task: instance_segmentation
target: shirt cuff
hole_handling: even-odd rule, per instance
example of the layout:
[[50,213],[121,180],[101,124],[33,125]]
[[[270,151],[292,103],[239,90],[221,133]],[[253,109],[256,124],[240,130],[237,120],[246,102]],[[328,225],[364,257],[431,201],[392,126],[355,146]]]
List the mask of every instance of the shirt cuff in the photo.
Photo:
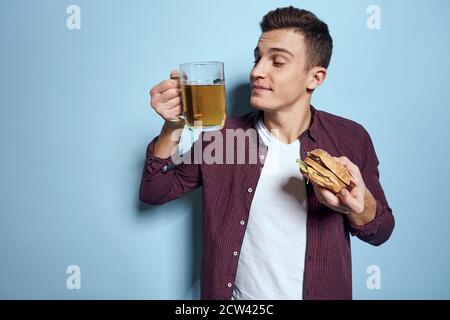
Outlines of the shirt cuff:
[[173,162],[170,156],[166,158],[162,158],[154,156],[154,150],[155,144],[159,137],[160,136],[157,136],[150,142],[147,148],[146,159],[146,167],[145,167],[148,174],[152,176],[158,173],[159,172],[165,172],[169,170],[170,170],[173,165]]
[[349,228],[350,233],[355,236],[366,238],[370,238],[374,237],[377,233],[382,223],[384,207],[377,199],[376,204],[377,205],[376,210],[375,218],[371,221],[361,226],[355,224],[348,220]]

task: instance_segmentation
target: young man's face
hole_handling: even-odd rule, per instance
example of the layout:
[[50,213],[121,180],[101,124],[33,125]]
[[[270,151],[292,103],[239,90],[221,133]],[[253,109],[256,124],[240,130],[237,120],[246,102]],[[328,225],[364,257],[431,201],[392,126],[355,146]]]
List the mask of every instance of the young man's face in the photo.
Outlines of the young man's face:
[[[291,107],[307,93],[307,84],[308,72],[305,71],[306,53],[304,38],[301,34],[293,31],[293,29],[280,29],[267,32],[261,34],[255,53],[255,63],[250,74],[250,80],[252,89],[250,101],[251,105],[256,108],[269,111],[285,109]],[[258,89],[259,85],[268,89]]]

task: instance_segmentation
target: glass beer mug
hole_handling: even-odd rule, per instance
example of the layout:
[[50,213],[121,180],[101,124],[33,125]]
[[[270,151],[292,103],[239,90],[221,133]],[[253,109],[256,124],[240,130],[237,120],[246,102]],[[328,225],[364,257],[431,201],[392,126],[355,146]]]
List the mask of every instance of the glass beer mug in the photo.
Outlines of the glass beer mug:
[[179,69],[183,111],[178,117],[184,120],[190,129],[199,129],[203,131],[220,130],[224,125],[226,117],[226,96],[224,72],[224,66],[223,62],[209,61],[204,62],[197,62],[180,64]]

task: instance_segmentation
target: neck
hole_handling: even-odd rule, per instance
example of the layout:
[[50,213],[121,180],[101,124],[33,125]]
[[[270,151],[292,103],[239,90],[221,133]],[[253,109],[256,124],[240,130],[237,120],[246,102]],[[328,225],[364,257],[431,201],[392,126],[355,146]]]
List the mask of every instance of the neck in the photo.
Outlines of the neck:
[[300,135],[310,127],[311,119],[312,116],[310,108],[310,98],[304,101],[300,101],[289,108],[273,111],[264,111],[264,116],[263,118],[264,124],[269,131],[276,130],[275,133],[280,141],[286,144],[290,144],[299,138]]

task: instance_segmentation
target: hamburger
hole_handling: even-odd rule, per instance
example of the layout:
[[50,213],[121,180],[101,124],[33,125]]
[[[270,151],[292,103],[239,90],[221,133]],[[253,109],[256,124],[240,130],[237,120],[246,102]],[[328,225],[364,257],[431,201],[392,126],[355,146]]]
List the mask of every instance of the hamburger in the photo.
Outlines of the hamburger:
[[347,188],[350,190],[352,186],[350,175],[347,169],[340,163],[335,160],[332,156],[322,149],[314,149],[308,153],[304,160],[298,159],[297,161],[301,174],[308,179],[307,184],[310,180],[314,183],[322,187],[324,187],[336,194],[340,192],[343,188]]

